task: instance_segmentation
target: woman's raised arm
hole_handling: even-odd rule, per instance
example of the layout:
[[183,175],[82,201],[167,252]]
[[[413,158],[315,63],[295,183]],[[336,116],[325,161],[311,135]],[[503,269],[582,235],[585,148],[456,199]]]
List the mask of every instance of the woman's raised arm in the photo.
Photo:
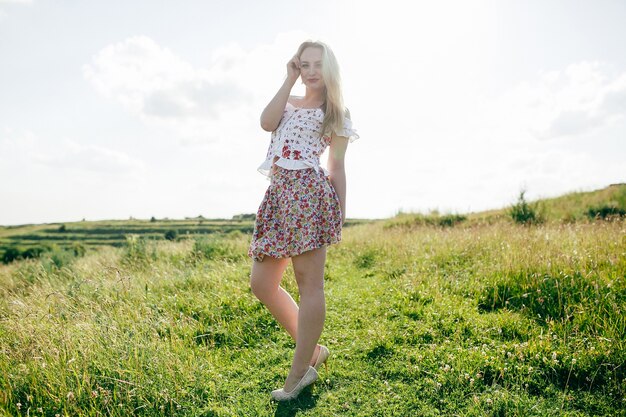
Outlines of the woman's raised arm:
[[260,120],[261,126],[264,130],[269,132],[273,131],[278,127],[290,94],[292,88],[300,74],[300,68],[298,56],[294,56],[287,64],[287,77],[282,85],[272,100],[268,104],[262,112]]

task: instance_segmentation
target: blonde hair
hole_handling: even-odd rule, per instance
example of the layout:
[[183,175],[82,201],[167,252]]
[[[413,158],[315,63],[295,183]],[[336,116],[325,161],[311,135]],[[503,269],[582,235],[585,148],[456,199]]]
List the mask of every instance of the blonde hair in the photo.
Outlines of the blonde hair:
[[322,50],[322,75],[325,85],[326,94],[325,95],[325,101],[323,106],[324,114],[324,119],[321,131],[321,135],[329,135],[333,132],[339,132],[343,127],[343,122],[346,112],[344,106],[341,85],[339,66],[335,56],[329,46],[322,42],[318,41],[307,40],[300,45],[296,54],[299,58],[305,49],[309,47],[314,47]]

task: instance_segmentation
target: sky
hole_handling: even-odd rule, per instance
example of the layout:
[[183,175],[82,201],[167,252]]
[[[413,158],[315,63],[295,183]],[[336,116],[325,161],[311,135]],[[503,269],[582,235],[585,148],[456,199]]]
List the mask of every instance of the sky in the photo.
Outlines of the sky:
[[[332,48],[340,64],[344,99],[360,138],[347,146],[347,218],[387,218],[401,212],[466,213],[510,206],[524,188],[528,199],[548,198],[575,191],[590,191],[626,181],[626,24],[626,2],[616,0],[440,1],[381,1],[319,0],[315,2],[272,1],[50,0],[0,0],[0,225],[119,219],[182,219],[186,217],[229,218],[238,214],[256,212],[270,182],[256,170],[264,159],[271,135],[260,128],[259,115],[285,79],[287,62],[304,39],[322,40]],[[297,82],[291,94],[304,95],[303,85]]]

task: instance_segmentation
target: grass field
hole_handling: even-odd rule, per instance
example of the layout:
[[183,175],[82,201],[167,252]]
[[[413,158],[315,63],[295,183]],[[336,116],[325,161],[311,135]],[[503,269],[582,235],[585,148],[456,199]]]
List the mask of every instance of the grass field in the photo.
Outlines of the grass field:
[[[272,403],[268,392],[281,386],[288,372],[294,343],[249,290],[250,261],[246,256],[249,234],[237,232],[169,241],[129,237],[121,247],[105,246],[59,265],[40,259],[26,259],[0,267],[0,414],[25,416],[170,415],[231,416],[626,416],[626,221],[621,217],[608,221],[569,217],[563,221],[552,219],[532,227],[516,225],[501,215],[476,215],[447,227],[405,213],[393,219],[345,227],[341,244],[329,247],[325,278],[327,318],[321,341],[332,351],[327,372],[322,367],[320,380],[298,400],[287,404]],[[283,285],[298,300],[293,271],[289,267]],[[569,212],[585,212],[581,205]]]

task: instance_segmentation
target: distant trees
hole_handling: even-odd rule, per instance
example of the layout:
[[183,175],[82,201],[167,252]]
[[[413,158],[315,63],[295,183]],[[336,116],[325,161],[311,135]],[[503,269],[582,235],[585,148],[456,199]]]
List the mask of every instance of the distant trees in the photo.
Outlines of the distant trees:
[[233,220],[240,221],[251,220],[255,220],[256,218],[256,214],[254,213],[250,213],[248,214],[238,214],[233,216],[232,219]]

